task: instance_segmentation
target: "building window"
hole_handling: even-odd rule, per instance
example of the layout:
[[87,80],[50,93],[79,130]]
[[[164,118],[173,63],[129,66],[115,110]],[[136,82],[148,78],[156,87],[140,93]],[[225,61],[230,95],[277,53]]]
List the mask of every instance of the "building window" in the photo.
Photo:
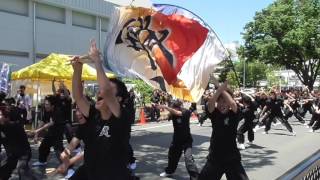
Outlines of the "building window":
[[106,32],[108,31],[109,20],[106,18],[101,18],[101,31]]
[[60,23],[65,23],[65,9],[57,7],[44,4],[38,3],[36,5],[36,18],[40,19],[47,20]]
[[10,13],[26,16],[28,16],[28,0],[0,0],[0,11]]
[[28,52],[14,51],[4,50],[0,50],[0,55],[9,56],[25,57],[29,57],[29,53]]
[[96,16],[87,14],[74,11],[72,11],[72,24],[73,26],[77,26],[86,28],[93,29],[95,30],[96,28]]

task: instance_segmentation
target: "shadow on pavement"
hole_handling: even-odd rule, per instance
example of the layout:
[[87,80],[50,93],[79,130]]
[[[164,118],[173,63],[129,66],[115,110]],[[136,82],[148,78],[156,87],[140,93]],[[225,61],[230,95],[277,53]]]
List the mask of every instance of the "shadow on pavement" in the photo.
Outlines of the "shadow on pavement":
[[[172,138],[172,133],[167,133],[158,132],[149,134],[149,138],[147,139],[142,136],[136,136],[132,138],[132,144],[135,151],[135,155],[138,160],[138,167],[137,172],[138,176],[142,179],[147,179],[151,177],[154,179],[160,179],[159,174],[165,170],[163,169],[167,166],[168,158],[168,152],[169,148]],[[196,163],[198,166],[199,172],[204,164],[199,165],[199,162],[196,157],[200,153],[207,153],[208,152],[207,148],[197,148],[204,143],[209,142],[210,138],[206,136],[193,135],[193,141],[194,139],[193,148],[193,154],[195,158]],[[185,179],[189,179],[184,162],[183,154],[182,156],[176,172],[171,179],[175,179],[180,180]],[[203,158],[205,159],[206,155]]]
[[257,169],[263,168],[265,166],[271,165],[275,164],[272,162],[276,159],[275,154],[279,152],[272,150],[271,150],[265,147],[253,144],[249,146],[247,150],[241,151],[242,159],[242,163],[247,171],[253,171]]

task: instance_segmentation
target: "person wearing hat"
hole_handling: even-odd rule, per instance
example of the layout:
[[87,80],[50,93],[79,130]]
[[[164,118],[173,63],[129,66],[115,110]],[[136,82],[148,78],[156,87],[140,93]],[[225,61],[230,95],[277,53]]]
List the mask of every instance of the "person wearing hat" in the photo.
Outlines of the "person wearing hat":
[[165,109],[170,112],[170,121],[171,119],[174,127],[173,139],[170,146],[168,154],[168,166],[166,167],[164,172],[159,175],[162,177],[170,177],[175,171],[177,167],[180,157],[184,151],[185,164],[191,180],[196,180],[198,177],[198,170],[193,158],[191,150],[192,150],[192,145],[193,139],[190,130],[190,123],[191,111],[183,108],[182,101],[176,100],[171,103],[171,107],[163,105],[156,105],[157,108],[161,109]]

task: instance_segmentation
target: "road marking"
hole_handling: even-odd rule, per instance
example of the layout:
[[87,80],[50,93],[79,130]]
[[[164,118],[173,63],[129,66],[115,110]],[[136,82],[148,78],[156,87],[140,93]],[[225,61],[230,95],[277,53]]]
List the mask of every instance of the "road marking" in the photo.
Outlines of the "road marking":
[[[136,129],[132,130],[132,132],[143,130],[153,129],[163,127],[172,126],[172,125],[171,121],[170,123],[167,123],[163,125],[149,127]],[[191,119],[190,124],[194,124],[196,123],[192,122],[196,120],[192,120]],[[139,126],[134,126],[137,127]]]
[[153,129],[162,127],[171,126],[173,125],[170,123],[168,123],[168,124],[156,126],[149,127],[136,129],[134,130],[131,131],[133,132],[143,130]]
[[[148,127],[136,129],[133,129],[132,132],[134,132],[144,130],[154,129],[163,127],[172,126],[172,123],[171,122],[163,125]],[[275,127],[276,127],[282,124],[280,122],[276,122],[278,123],[271,125]],[[258,127],[256,131],[266,128],[264,127]],[[192,124],[199,124],[197,123],[191,122],[195,120],[193,120],[189,123]],[[134,126],[137,127],[139,126]]]

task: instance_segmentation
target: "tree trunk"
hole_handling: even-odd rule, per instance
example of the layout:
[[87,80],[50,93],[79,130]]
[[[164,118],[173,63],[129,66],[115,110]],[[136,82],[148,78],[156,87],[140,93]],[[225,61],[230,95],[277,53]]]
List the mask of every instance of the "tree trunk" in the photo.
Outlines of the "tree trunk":
[[308,88],[311,92],[313,89],[313,84],[308,83],[310,84],[308,84]]
[[302,83],[307,86],[310,91],[314,90],[313,89],[313,86],[315,82],[315,81],[316,80],[311,77],[307,77],[309,78],[305,80],[305,83]]

